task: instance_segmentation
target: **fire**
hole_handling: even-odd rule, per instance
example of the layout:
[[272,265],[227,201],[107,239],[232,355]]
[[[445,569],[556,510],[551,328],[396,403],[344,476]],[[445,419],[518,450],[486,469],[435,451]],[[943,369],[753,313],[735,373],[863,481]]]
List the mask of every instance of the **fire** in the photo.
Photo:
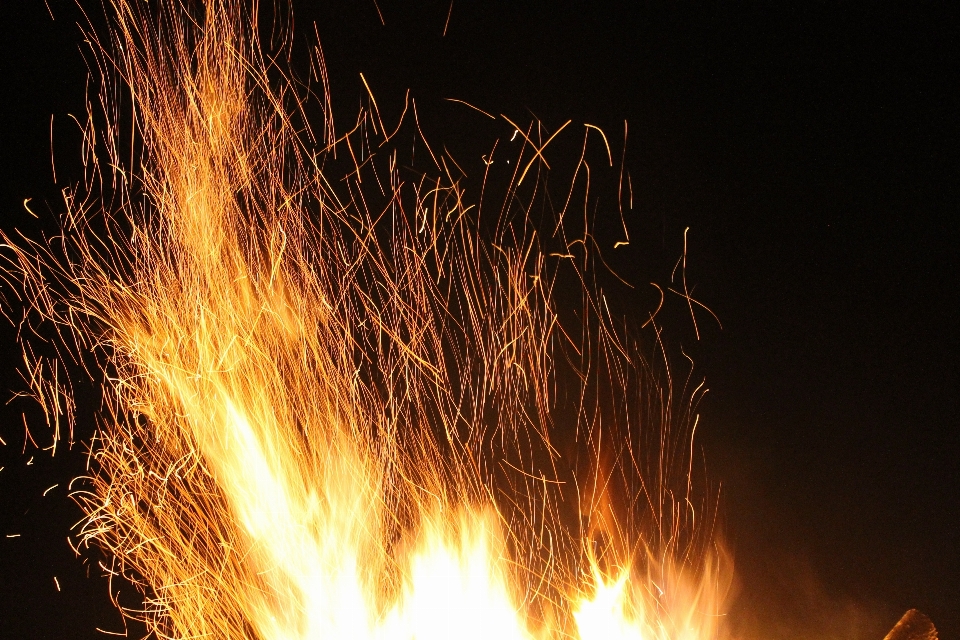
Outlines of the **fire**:
[[[584,284],[583,341],[571,338],[552,299],[559,272],[531,221],[513,208],[523,182],[537,198],[540,147],[529,129],[494,232],[484,231],[482,198],[470,203],[456,161],[426,146],[435,174],[404,173],[374,100],[350,132],[336,138],[331,118],[314,134],[292,83],[281,78],[256,37],[257,12],[233,0],[210,0],[190,10],[166,1],[152,15],[138,3],[117,0],[112,38],[95,56],[104,77],[99,117],[91,106],[86,132],[87,185],[68,195],[63,237],[50,245],[6,239],[7,274],[16,273],[38,331],[52,325],[81,360],[94,352],[104,371],[107,413],[92,454],[96,471],[78,498],[88,514],[82,541],[97,544],[116,559],[113,570],[141,583],[149,606],[138,615],[162,638],[438,640],[442,638],[707,640],[719,637],[729,568],[708,527],[697,527],[686,477],[675,493],[667,478],[690,446],[666,430],[675,402],[661,388],[632,408],[625,398],[650,392],[648,366],[602,310],[602,295]],[[554,424],[563,412],[579,433],[573,455],[554,442]],[[580,386],[565,405],[557,396],[569,358]],[[121,105],[134,113],[134,129],[124,130]],[[486,159],[484,184],[495,169],[496,147]],[[346,157],[351,169],[336,179],[334,167]],[[642,480],[651,459],[659,477]],[[620,511],[612,504],[621,492],[629,498]],[[615,462],[599,464],[611,445]],[[577,458],[593,460],[586,476]]]

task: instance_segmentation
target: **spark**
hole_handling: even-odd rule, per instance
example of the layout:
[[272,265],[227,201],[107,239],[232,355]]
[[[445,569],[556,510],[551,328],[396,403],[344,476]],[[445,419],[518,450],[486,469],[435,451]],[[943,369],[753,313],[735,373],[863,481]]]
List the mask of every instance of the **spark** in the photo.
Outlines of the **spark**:
[[23,202],[23,206],[26,211],[32,216],[35,218],[38,218],[37,214],[30,209],[28,205],[32,198],[26,198]]
[[[495,116],[494,116],[487,112],[474,105],[462,100],[453,98],[447,98],[444,100],[451,102],[462,104],[484,115],[490,119],[495,120]],[[514,131],[514,138],[516,134],[516,130]],[[511,137],[511,142],[513,139]]]
[[446,36],[452,14],[453,4],[453,0],[451,0],[449,7],[448,12],[444,26],[442,37]]

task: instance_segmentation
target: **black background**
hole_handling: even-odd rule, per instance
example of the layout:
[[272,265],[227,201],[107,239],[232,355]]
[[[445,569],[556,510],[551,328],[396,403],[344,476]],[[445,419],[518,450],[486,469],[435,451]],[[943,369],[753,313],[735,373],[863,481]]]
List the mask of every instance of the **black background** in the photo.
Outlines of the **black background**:
[[[316,21],[332,76],[335,103],[351,114],[360,100],[359,72],[365,73],[384,112],[399,115],[405,88],[412,88],[424,121],[442,137],[469,136],[470,117],[440,99],[450,96],[528,121],[532,112],[552,130],[568,119],[595,124],[618,136],[625,118],[631,125],[628,157],[638,206],[627,219],[637,241],[616,257],[630,281],[643,283],[663,276],[644,271],[651,263],[667,273],[682,250],[683,229],[690,226],[688,279],[724,324],[722,332],[709,322],[695,355],[711,389],[703,405],[699,434],[711,477],[721,482],[725,533],[736,559],[741,589],[730,623],[746,637],[878,638],[911,606],[929,613],[945,638],[960,638],[960,432],[958,428],[958,259],[957,137],[958,15],[951,3],[906,3],[899,8],[825,3],[740,3],[726,7],[628,2],[455,2],[444,38],[449,2],[381,2],[382,26],[373,0],[298,0],[296,34],[304,47]],[[23,447],[22,404],[14,402],[1,413],[0,530],[0,637],[102,638],[94,629],[122,630],[93,555],[83,564],[66,545],[67,530],[81,515],[65,496],[65,483],[84,468],[82,449],[55,457]],[[0,217],[4,229],[38,230],[20,203],[30,197],[35,211],[58,210],[57,189],[81,177],[74,162],[80,139],[66,114],[83,112],[86,70],[80,54],[79,11],[69,1],[43,0],[25,0],[4,8],[0,25]],[[2,329],[2,393],[20,389],[14,328]],[[54,116],[59,187],[53,183],[50,159],[50,114]],[[82,2],[91,15],[103,11],[97,2]]]

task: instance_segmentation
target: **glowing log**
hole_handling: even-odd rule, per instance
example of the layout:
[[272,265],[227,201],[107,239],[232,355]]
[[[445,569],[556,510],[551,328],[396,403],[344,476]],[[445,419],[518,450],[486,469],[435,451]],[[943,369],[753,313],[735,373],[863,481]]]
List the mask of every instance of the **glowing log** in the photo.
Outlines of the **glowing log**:
[[938,634],[936,629],[930,618],[921,612],[915,609],[911,609],[906,612],[899,621],[886,636],[884,640],[938,640]]

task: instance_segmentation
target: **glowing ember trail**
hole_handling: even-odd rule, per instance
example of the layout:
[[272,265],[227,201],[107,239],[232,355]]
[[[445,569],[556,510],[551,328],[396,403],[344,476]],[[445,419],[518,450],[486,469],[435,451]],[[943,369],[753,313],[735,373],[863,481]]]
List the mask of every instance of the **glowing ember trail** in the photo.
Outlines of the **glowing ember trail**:
[[[567,207],[552,214],[557,232],[544,239],[517,203],[541,202],[545,184],[539,123],[524,132],[507,166],[505,143],[481,164],[484,190],[509,168],[502,201],[469,199],[457,161],[416,139],[433,172],[405,170],[391,139],[411,130],[412,104],[399,125],[385,126],[373,96],[351,131],[336,137],[326,96],[322,132],[310,129],[303,100],[257,39],[257,11],[232,0],[209,0],[201,6],[165,1],[151,13],[139,3],[116,0],[110,38],[93,55],[104,81],[84,131],[88,182],[67,197],[62,236],[50,244],[5,238],[6,278],[14,278],[38,334],[68,336],[63,348],[102,368],[108,408],[93,449],[92,479],[78,498],[88,514],[82,538],[109,552],[116,572],[139,582],[148,598],[146,611],[129,611],[163,638],[362,639],[719,639],[729,568],[705,513],[694,512],[689,477],[697,390],[672,395],[669,368],[653,366],[613,322],[599,289],[587,284],[587,231],[576,241],[563,217],[577,199],[572,178]],[[577,324],[565,323],[552,299],[567,268],[584,303]],[[37,395],[50,398],[50,388],[36,381]],[[573,436],[557,442],[558,422]]]

